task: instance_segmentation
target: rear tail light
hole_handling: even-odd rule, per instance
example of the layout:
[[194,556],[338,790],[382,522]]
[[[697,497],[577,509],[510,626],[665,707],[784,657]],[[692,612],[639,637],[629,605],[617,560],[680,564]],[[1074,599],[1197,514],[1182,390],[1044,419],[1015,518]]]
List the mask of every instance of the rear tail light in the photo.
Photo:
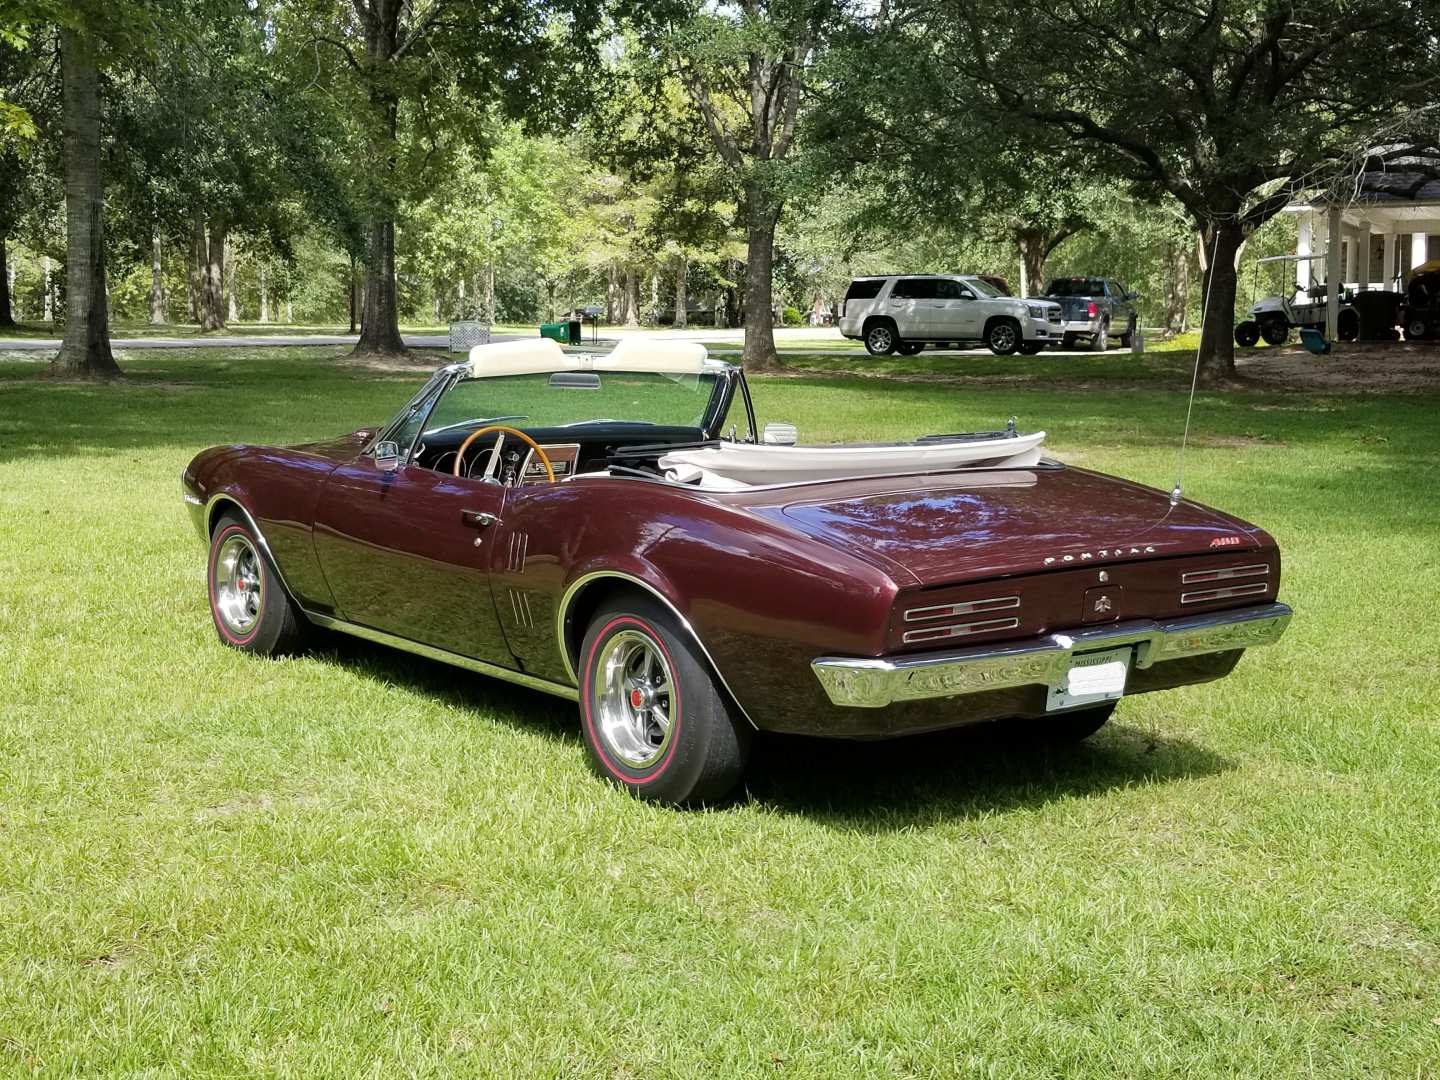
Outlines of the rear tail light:
[[1092,301],[1088,305],[1087,313],[1090,318],[1096,317],[1099,313],[1098,303]]
[[[929,623],[1016,609],[1020,608],[1020,597],[1008,596],[912,608],[903,613],[903,621],[908,624],[919,622]],[[1018,628],[1020,619],[1013,617],[981,618],[963,622],[942,622],[938,625],[929,625],[903,631],[902,643],[909,644],[957,638]]]

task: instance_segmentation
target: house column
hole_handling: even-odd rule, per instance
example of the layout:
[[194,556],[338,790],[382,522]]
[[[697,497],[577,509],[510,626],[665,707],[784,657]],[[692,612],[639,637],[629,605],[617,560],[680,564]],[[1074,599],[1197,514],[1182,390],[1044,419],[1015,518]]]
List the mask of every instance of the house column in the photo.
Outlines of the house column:
[[1296,263],[1295,282],[1297,289],[1302,293],[1309,288],[1312,277],[1312,266],[1307,257],[1313,254],[1313,213],[1308,211],[1301,215],[1298,228],[1297,253],[1298,258]]
[[1411,252],[1410,269],[1414,270],[1426,262],[1428,257],[1427,244],[1427,234],[1423,232],[1411,233]]
[[1341,285],[1357,281],[1358,257],[1358,232],[1352,233],[1346,245],[1345,258],[1345,266]]
[[1373,237],[1371,224],[1367,221],[1359,232],[1358,247],[1358,274],[1356,279],[1359,289],[1367,290],[1370,284],[1371,270],[1371,265],[1373,254]]
[[1326,332],[1327,339],[1333,341],[1338,337],[1339,291],[1342,273],[1341,246],[1341,207],[1336,203],[1328,208],[1327,219]]
[[1383,287],[1387,290],[1394,290],[1396,286],[1396,266],[1398,242],[1399,238],[1393,226],[1384,235],[1384,266],[1381,281]]

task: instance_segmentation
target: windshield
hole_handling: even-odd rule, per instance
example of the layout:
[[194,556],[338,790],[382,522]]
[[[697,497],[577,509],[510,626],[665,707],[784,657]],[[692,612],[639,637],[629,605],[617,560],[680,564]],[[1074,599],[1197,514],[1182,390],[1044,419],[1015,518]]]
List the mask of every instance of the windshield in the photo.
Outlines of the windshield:
[[987,298],[994,298],[1004,296],[1002,292],[987,282],[982,279],[976,278],[965,278],[965,283],[971,288],[981,295]]
[[1096,278],[1063,278],[1052,281],[1047,291],[1047,295],[1062,297],[1086,297],[1101,296],[1105,294],[1104,280]]
[[609,422],[688,427],[701,427],[720,377],[713,373],[675,375],[646,372],[597,372],[589,373],[532,373],[461,380],[442,397],[429,417],[425,432],[428,437],[446,430],[499,422],[523,429],[534,428],[578,427],[599,422]]

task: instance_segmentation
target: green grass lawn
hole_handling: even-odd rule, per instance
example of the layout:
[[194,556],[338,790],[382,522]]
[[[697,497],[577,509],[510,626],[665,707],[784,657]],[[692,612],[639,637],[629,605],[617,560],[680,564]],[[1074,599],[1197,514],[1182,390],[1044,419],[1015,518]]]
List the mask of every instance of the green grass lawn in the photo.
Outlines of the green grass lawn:
[[[1200,394],[1187,473],[1189,494],[1265,524],[1285,550],[1282,595],[1298,612],[1288,636],[1219,683],[1133,699],[1092,743],[1048,756],[955,734],[876,746],[762,740],[744,798],[721,811],[682,814],[634,802],[589,774],[570,704],[343,638],[302,659],[260,661],[218,645],[204,600],[204,557],[179,500],[178,473],[195,451],[214,442],[308,440],[385,419],[422,378],[337,364],[345,349],[121,352],[127,383],[94,387],[34,379],[39,363],[0,356],[0,1003],[0,1075],[290,1077],[1422,1077],[1440,1076],[1440,668],[1434,639],[1440,591],[1439,395],[1324,397],[1250,391]],[[996,425],[1015,413],[1067,459],[1169,488],[1188,375],[1172,357],[951,358],[944,382],[861,380],[803,359],[810,373],[755,380],[762,416],[797,422],[805,439],[873,439]],[[891,373],[931,372],[924,354]]]

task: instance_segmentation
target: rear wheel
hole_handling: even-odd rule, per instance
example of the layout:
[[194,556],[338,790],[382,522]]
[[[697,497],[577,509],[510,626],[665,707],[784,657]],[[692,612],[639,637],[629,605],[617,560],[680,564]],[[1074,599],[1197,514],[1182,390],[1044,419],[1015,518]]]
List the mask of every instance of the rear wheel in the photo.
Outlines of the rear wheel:
[[1010,355],[1016,352],[1023,340],[1018,322],[1009,318],[997,318],[990,323],[986,330],[986,345],[994,355]]
[[1245,320],[1235,326],[1234,333],[1235,342],[1240,346],[1249,348],[1255,346],[1260,338],[1260,329],[1258,323],[1252,320]]
[[212,535],[207,574],[211,613],[218,636],[223,643],[245,651],[267,656],[293,652],[302,645],[308,622],[285,589],[250,524],[239,513],[227,512],[219,518]]
[[595,614],[581,648],[580,708],[583,734],[591,764],[601,775],[640,797],[675,805],[698,805],[725,798],[737,785],[747,760],[751,731],[719,685],[693,639],[664,608],[649,599],[625,597],[613,601]]
[[1091,347],[1092,351],[1106,351],[1108,348],[1109,326],[1108,320],[1103,320],[1098,330],[1092,335],[1091,342]]
[[1117,705],[1113,701],[1095,707],[1050,715],[1037,720],[1019,721],[1012,725],[1012,733],[1022,737],[1024,741],[1043,746],[1060,746],[1078,743],[1097,733],[1108,722]]
[[899,340],[893,324],[887,320],[873,323],[865,332],[864,343],[867,350],[871,355],[888,355],[895,351]]
[[1259,334],[1268,345],[1275,346],[1283,345],[1288,342],[1290,334],[1290,328],[1288,324],[1278,319],[1266,319],[1259,324]]
[[1404,328],[1406,340],[1420,340],[1426,338],[1430,331],[1429,323],[1423,316],[1412,316],[1407,319]]

